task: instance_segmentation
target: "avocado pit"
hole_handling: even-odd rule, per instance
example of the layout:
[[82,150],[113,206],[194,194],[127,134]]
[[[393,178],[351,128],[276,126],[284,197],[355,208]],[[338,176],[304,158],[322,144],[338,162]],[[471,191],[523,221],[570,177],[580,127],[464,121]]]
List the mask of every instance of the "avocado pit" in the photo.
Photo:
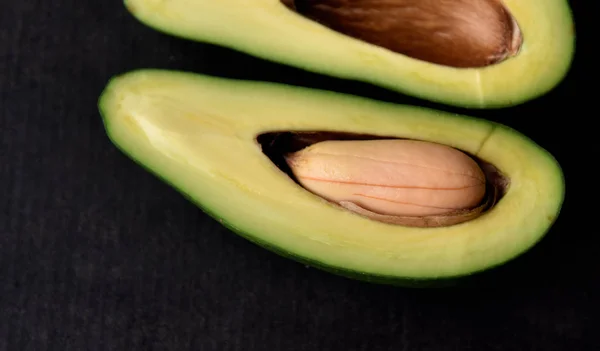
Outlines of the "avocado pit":
[[[258,136],[257,141],[265,155],[281,170],[294,180],[298,185],[328,201],[349,211],[370,219],[391,224],[416,227],[440,227],[454,225],[474,219],[488,211],[499,201],[508,189],[509,181],[498,169],[491,164],[459,150],[463,154],[475,163],[485,177],[481,196],[477,197],[477,202],[468,207],[436,213],[426,214],[392,214],[370,209],[356,202],[345,200],[337,201],[329,197],[320,195],[318,190],[311,189],[298,175],[297,170],[291,168],[290,155],[295,155],[312,146],[328,141],[339,141],[400,140],[411,141],[403,138],[338,132],[268,132]],[[416,143],[425,143],[420,141]]]
[[312,0],[279,0],[289,9],[330,29],[362,41],[417,59],[436,64],[460,68],[477,68],[496,64],[516,55],[522,46],[523,38],[518,23],[501,0]]

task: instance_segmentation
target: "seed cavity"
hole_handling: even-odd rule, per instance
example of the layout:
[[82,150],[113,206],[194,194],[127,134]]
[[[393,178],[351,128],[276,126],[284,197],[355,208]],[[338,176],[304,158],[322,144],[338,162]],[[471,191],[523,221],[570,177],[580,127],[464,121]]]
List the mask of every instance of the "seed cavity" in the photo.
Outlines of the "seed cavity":
[[[301,187],[342,209],[375,221],[397,225],[417,227],[437,227],[454,225],[475,219],[491,209],[505,194],[510,184],[510,180],[491,164],[461,151],[438,144],[392,137],[330,132],[271,132],[258,135],[257,142],[266,156]],[[378,151],[370,157],[356,157]]]

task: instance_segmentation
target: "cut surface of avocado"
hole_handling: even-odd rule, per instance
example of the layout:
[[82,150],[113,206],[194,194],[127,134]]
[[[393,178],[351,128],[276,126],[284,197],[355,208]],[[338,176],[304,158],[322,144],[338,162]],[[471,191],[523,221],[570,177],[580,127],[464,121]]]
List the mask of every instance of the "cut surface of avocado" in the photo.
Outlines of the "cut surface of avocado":
[[[549,153],[517,131],[488,121],[421,108],[395,105],[353,96],[270,83],[229,80],[183,72],[155,70],[137,70],[113,78],[100,97],[99,106],[109,138],[128,156],[175,188],[213,217],[233,231],[254,242],[290,258],[339,274],[365,280],[402,284],[409,281],[431,280],[469,275],[504,263],[526,251],[542,238],[559,214],[564,194],[564,181],[561,168]],[[501,198],[491,209],[475,219],[448,227],[418,228],[383,223],[363,217],[327,202],[298,185],[265,154],[258,139],[270,133],[313,131],[371,135],[428,141],[448,145],[494,165],[511,183]]]
[[457,68],[428,62],[404,55],[341,33],[291,10],[279,0],[256,0],[249,2],[245,0],[173,0],[167,1],[145,0],[125,0],[125,6],[140,21],[157,30],[188,39],[220,45],[268,60],[335,77],[366,82],[409,95],[449,105],[474,108],[496,108],[516,105],[540,96],[554,88],[568,72],[574,51],[574,24],[567,0],[504,0],[503,3],[518,24],[522,44],[514,56],[490,66],[471,68]]

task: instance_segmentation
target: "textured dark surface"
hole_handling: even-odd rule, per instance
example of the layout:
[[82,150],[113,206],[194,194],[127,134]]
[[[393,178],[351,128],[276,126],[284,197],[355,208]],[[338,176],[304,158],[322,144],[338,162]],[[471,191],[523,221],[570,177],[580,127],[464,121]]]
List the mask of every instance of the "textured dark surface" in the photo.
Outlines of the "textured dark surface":
[[[478,116],[499,120],[527,134],[554,154],[565,169],[568,191],[564,209],[556,225],[544,241],[528,254],[468,285],[455,289],[413,290],[360,283],[307,268],[266,251],[228,232],[168,187],[123,156],[106,138],[96,107],[97,97],[111,75],[142,67],[174,68],[251,79],[266,79],[338,90],[404,103],[397,95],[366,85],[335,80],[264,62],[227,50],[168,37],[144,27],[129,17],[118,0],[100,2],[68,0],[2,0],[0,7],[0,351],[36,350],[320,350],[461,350],[600,350],[595,333],[598,325],[599,264],[594,244],[597,227],[586,224],[585,208],[579,198],[594,198],[598,187],[582,192],[593,180],[586,173],[586,163],[572,156],[585,151],[587,161],[599,158],[598,148],[586,148],[581,126],[590,124],[596,114],[578,81],[588,74],[580,57],[586,57],[585,35],[580,33],[578,53],[572,72],[562,84],[547,96],[510,110],[471,112]],[[589,33],[584,12],[594,12],[573,4],[581,33]],[[554,117],[562,109],[567,115]]]

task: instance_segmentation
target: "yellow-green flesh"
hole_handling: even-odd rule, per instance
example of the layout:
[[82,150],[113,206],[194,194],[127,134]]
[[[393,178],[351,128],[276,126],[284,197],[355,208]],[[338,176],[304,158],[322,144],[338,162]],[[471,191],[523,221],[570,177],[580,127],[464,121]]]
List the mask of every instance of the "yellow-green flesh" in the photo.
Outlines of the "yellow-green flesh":
[[277,0],[125,0],[125,4],[131,13],[142,22],[156,29],[193,40],[207,42],[232,48],[263,58],[338,77],[368,82],[410,95],[447,104],[477,108],[489,108],[515,105],[546,93],[562,79],[569,69],[574,50],[574,24],[568,3],[564,0],[503,0],[517,21],[524,37],[523,47],[517,56],[501,63],[480,69],[461,69],[438,65],[414,59],[341,34],[289,10]]
[[[184,193],[201,207],[234,230],[255,241],[265,243],[278,251],[326,266],[369,275],[423,279],[464,275],[500,264],[527,250],[545,234],[558,214],[563,198],[563,176],[559,166],[550,154],[516,131],[490,122],[412,107],[392,105],[344,95],[265,83],[234,81],[179,72],[141,70],[113,78],[101,98],[100,106],[110,138],[131,157]],[[331,205],[297,185],[264,155],[255,139],[261,132],[290,131],[337,131],[401,137],[442,143],[466,151],[496,165],[512,181],[509,190],[493,210],[472,221],[446,228],[413,228],[385,224],[364,218]]]

